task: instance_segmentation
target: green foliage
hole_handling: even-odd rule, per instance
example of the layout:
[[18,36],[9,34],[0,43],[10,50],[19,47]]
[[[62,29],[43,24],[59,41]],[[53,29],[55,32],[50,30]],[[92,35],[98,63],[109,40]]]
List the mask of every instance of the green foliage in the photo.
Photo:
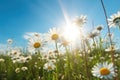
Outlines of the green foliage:
[[[84,54],[81,52],[75,51],[77,52],[73,52],[75,53],[68,51],[66,54],[62,55],[59,56],[56,61],[55,66],[56,64],[56,69],[51,71],[44,70],[43,67],[46,62],[45,60],[39,59],[38,60],[39,55],[36,54],[32,55],[32,59],[28,62],[24,63],[13,63],[10,57],[5,55],[0,55],[0,58],[2,58],[6,61],[2,62],[0,62],[0,80],[5,80],[6,77],[6,80],[87,80],[87,76],[88,74],[86,74],[85,63],[86,63],[84,58]],[[94,65],[99,62],[109,61],[109,62],[111,61],[109,55],[110,54],[109,52],[105,52],[104,49],[101,49],[97,48],[90,51],[92,52],[88,53],[87,54],[87,67],[88,71],[90,80],[100,80],[100,79],[93,77],[91,73],[91,70]],[[116,57],[115,58],[115,63],[117,67],[118,71],[117,71],[119,76],[120,75],[120,69],[119,70],[120,65],[120,61],[119,56],[120,58],[120,52],[118,52],[114,53],[119,55]],[[15,72],[16,68],[20,68],[25,66],[29,69],[25,71],[19,70],[21,71],[17,73]],[[120,79],[120,76],[119,77],[118,75],[118,79]],[[64,60],[65,59],[67,60]]]

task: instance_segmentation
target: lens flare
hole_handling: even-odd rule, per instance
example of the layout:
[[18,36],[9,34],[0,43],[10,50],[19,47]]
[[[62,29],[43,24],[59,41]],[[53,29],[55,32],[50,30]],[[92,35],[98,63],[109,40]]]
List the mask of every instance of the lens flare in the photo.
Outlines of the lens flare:
[[65,39],[72,42],[76,41],[79,36],[80,36],[79,29],[76,27],[70,25],[64,28],[64,30],[63,35]]

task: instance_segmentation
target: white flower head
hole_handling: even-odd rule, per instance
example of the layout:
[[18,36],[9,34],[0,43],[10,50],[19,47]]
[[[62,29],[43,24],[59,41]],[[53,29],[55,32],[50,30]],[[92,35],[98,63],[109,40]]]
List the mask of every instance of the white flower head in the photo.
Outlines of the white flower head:
[[8,39],[7,42],[8,44],[12,44],[13,42],[13,40],[12,39]]
[[110,46],[109,48],[105,49],[106,52],[115,51],[119,49],[114,45]]
[[20,56],[12,58],[13,63],[24,63],[28,62],[31,58],[29,56],[29,60],[28,57]]
[[32,57],[33,56],[29,55],[25,57],[26,59],[26,61],[28,61],[32,59]]
[[112,14],[114,15],[110,16],[110,19],[108,19],[108,24],[110,27],[114,27],[119,26],[120,28],[120,12],[119,10],[117,14]]
[[107,33],[107,37],[109,37],[113,38],[114,36],[114,34],[112,33]]
[[103,25],[98,25],[96,28],[96,30],[101,31],[103,29]]
[[21,51],[18,49],[12,49],[9,53],[8,51],[8,55],[13,58],[13,57],[16,58],[14,57],[19,57],[21,55]]
[[49,58],[48,54],[46,52],[45,54],[41,54],[42,58],[39,57],[39,59],[46,60],[50,59]]
[[50,28],[48,32],[45,36],[45,38],[47,42],[53,44],[51,43],[58,42],[61,36],[60,31],[60,29],[58,28]]
[[21,72],[20,71],[20,68],[16,68],[15,71],[17,73]]
[[26,33],[23,37],[26,39],[30,39],[32,37],[39,37],[43,36],[39,33],[35,32],[30,32]]
[[49,61],[50,62],[45,63],[43,68],[48,71],[51,71],[55,69],[55,66],[53,62]]
[[71,41],[66,39],[67,38],[62,37],[61,36],[60,41],[61,46],[65,46],[64,47],[69,45]]
[[28,68],[26,67],[21,67],[21,70],[24,71],[28,70]]
[[88,37],[91,38],[97,37],[100,33],[101,32],[97,30],[93,30],[89,35],[88,33]]
[[19,59],[18,58],[16,62],[21,63],[26,63],[27,61],[26,57],[22,56],[20,56]]
[[115,56],[113,57],[119,57],[119,54],[117,53],[113,55]]
[[49,59],[56,59],[58,54],[58,51],[56,50],[52,51],[49,51],[48,53]]
[[93,76],[98,77],[104,79],[110,79],[108,80],[112,79],[114,79],[112,78],[116,76],[115,72],[115,68],[113,67],[113,63],[104,62],[102,63],[97,63],[97,65],[96,65],[92,68],[92,72]]
[[54,51],[49,49],[44,49],[47,50],[42,53],[44,54],[41,54],[43,60],[45,60],[49,61],[53,59],[56,59],[57,58],[57,54],[59,53],[55,53],[58,51]]
[[28,51],[32,53],[37,51],[41,49],[42,49],[42,48],[45,44],[43,39],[40,37],[32,36],[34,37],[29,38],[28,47]]
[[45,40],[43,40],[43,38],[42,34],[35,32],[28,32],[30,33],[26,33],[24,36],[24,38],[28,40],[28,51],[31,53],[39,52],[37,51],[43,48],[42,47],[45,45]]
[[87,16],[81,15],[80,17],[76,17],[73,22],[74,25],[80,27],[82,27],[84,23],[85,25],[87,18]]
[[5,60],[2,58],[0,58],[0,62],[4,62]]

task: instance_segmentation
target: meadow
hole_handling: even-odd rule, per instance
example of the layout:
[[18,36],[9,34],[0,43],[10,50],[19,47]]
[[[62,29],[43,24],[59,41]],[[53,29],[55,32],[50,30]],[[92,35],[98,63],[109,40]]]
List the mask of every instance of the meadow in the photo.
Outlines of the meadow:
[[[115,45],[120,45],[115,43],[113,38],[114,38],[113,33],[110,32],[111,28],[116,27],[116,29],[120,27],[120,13],[118,10],[118,12],[112,15],[109,19],[106,17],[107,28],[108,30],[106,35],[104,38],[101,34],[103,29],[104,29],[103,25],[99,25],[94,28],[93,30],[86,34],[82,31],[87,21],[87,16],[83,15],[80,16],[75,18],[72,22],[67,25],[67,28],[57,28],[59,27],[50,28],[48,32],[44,33],[34,32],[30,32],[25,34],[24,37],[28,43],[27,47],[18,47],[14,44],[14,40],[12,39],[8,39],[7,42],[7,47],[5,51],[4,52],[0,52],[0,80],[120,80],[120,49]],[[75,32],[70,32],[73,31]]]

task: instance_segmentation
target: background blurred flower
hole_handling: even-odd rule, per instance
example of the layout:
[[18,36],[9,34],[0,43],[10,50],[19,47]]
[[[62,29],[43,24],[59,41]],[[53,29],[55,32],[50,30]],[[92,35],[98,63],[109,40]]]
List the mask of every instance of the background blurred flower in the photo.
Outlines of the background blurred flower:
[[21,72],[20,71],[20,68],[16,68],[15,71],[17,73]]
[[45,63],[43,68],[48,71],[51,71],[55,69],[55,66],[53,62],[49,61],[50,62]]
[[7,42],[8,44],[12,44],[13,42],[13,40],[12,39],[8,39]]
[[114,45],[110,46],[109,48],[105,49],[106,52],[115,51],[119,49]]
[[88,16],[82,15],[80,17],[76,17],[73,22],[74,25],[80,27],[82,27],[84,23],[85,25],[87,17]]
[[34,37],[38,38],[36,37],[42,37],[42,34],[41,34],[37,32],[29,32],[27,33],[23,36],[24,38],[29,40],[30,38]]
[[0,58],[0,62],[4,62],[5,60],[2,58]]
[[28,68],[26,67],[21,67],[21,70],[24,71],[28,70]]
[[101,31],[103,29],[103,25],[98,25],[96,28],[96,30]]
[[12,50],[8,52],[8,55],[12,57],[13,59],[13,57],[17,57],[21,55],[21,51],[18,49],[12,49]]
[[92,32],[88,34],[88,38],[92,38],[96,37],[101,33],[97,30],[96,30],[92,31]]

